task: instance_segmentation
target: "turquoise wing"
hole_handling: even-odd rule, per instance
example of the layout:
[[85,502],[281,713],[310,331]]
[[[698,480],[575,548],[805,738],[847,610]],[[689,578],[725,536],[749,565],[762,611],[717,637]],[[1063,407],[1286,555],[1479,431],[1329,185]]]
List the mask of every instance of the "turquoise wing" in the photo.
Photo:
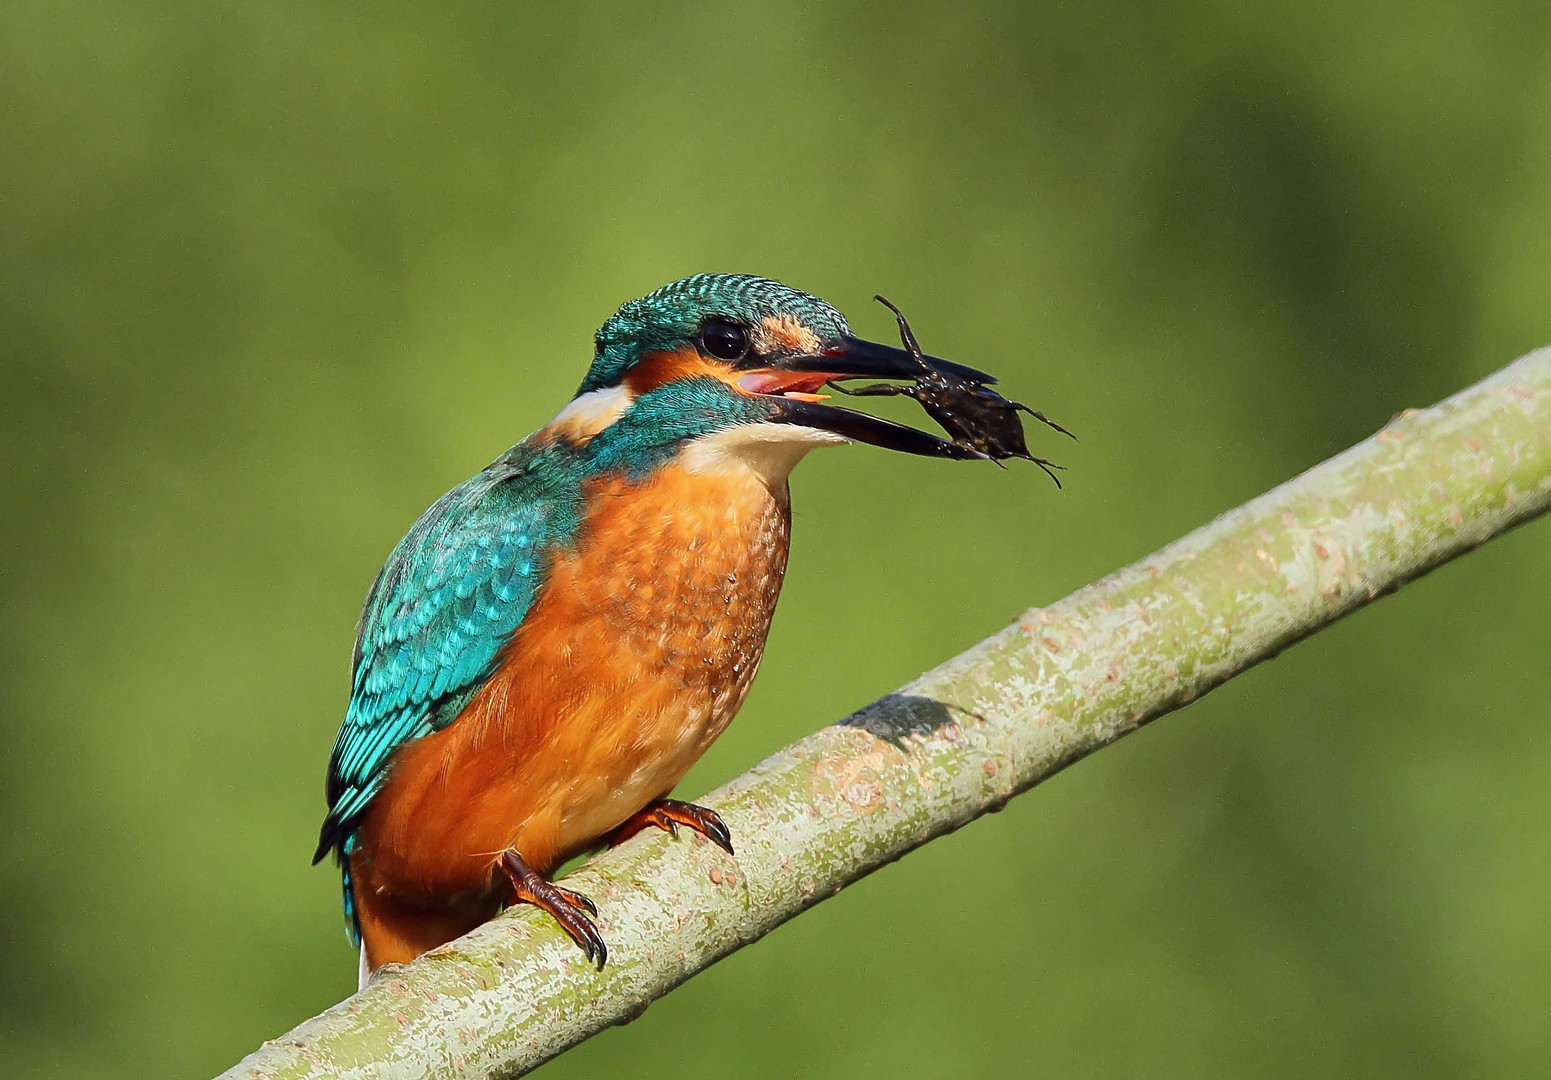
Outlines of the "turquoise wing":
[[368,593],[355,648],[352,696],[331,756],[326,789],[329,807],[313,862],[334,850],[346,855],[363,814],[383,783],[392,752],[403,743],[447,727],[490,676],[499,653],[522,622],[542,581],[545,553],[565,530],[560,523],[571,515],[556,512],[567,501],[546,488],[514,451],[437,501],[397,545]]

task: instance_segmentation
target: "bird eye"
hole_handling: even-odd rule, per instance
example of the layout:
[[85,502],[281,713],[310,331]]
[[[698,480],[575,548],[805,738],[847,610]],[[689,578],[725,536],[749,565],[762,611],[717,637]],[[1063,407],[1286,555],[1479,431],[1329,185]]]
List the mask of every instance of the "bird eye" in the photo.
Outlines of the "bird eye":
[[712,356],[723,360],[732,361],[743,359],[748,353],[750,346],[750,336],[747,327],[719,318],[711,318],[704,324],[701,334],[701,343],[706,352]]

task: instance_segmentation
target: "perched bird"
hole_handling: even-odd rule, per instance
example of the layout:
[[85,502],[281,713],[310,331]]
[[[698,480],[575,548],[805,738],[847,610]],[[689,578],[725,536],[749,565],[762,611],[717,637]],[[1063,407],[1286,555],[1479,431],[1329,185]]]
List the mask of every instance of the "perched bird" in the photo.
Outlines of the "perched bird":
[[[860,441],[910,453],[955,458],[984,455],[907,426],[826,404],[815,390],[839,378],[917,378],[921,362],[906,351],[853,338],[841,313],[815,297],[760,277],[706,274],[687,278],[625,305],[598,330],[594,359],[574,398],[553,420],[435,502],[395,547],[369,590],[354,649],[352,696],[329,763],[327,809],[314,862],[333,852],[341,868],[348,931],[361,948],[362,978],[389,962],[404,962],[473,928],[512,902],[528,902],[548,911],[600,967],[607,956],[590,899],[552,883],[546,875],[573,854],[649,827],[687,826],[732,852],[729,830],[714,812],[666,796],[738,711],[758,666],[785,571],[790,525],[787,473],[814,447]],[[926,357],[936,369],[982,384],[995,380],[970,368]]]

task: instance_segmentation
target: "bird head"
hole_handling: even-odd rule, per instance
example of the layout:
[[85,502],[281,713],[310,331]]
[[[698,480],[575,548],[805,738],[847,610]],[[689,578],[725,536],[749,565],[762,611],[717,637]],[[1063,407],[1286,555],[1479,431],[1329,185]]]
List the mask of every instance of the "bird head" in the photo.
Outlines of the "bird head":
[[[742,275],[704,274],[677,281],[624,305],[597,331],[595,358],[573,401],[545,430],[571,442],[601,441],[605,447],[637,450],[697,447],[709,453],[761,453],[780,475],[813,446],[858,441],[908,453],[954,458],[973,456],[949,441],[892,421],[828,404],[818,391],[829,381],[851,378],[914,379],[921,373],[920,363],[905,350],[855,338],[841,313],[819,298],[768,279]],[[926,362],[959,376],[994,382],[985,374],[927,356]]]

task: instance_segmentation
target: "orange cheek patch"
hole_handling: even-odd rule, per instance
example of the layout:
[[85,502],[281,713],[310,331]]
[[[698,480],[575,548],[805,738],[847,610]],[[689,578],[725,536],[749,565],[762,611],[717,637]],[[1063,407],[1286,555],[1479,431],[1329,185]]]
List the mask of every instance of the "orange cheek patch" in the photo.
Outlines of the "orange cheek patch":
[[737,374],[730,366],[706,358],[692,347],[649,354],[631,368],[624,378],[624,383],[634,396],[638,396],[668,383],[687,378],[708,377],[731,383]]

